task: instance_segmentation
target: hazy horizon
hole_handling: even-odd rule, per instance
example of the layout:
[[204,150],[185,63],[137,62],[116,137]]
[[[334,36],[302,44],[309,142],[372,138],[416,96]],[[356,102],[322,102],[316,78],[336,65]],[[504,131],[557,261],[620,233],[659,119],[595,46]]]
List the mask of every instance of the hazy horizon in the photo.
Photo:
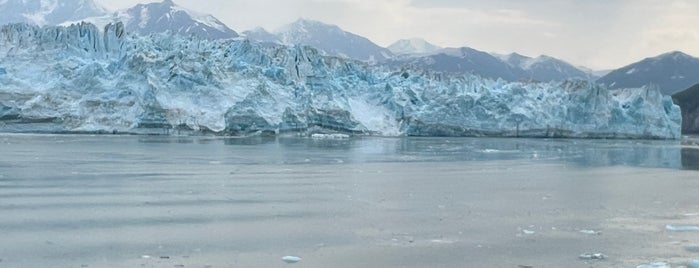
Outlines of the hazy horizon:
[[[664,1],[658,0],[622,0],[600,1],[552,0],[525,1],[505,0],[290,0],[283,1],[267,0],[252,1],[246,0],[175,0],[176,4],[195,11],[212,14],[233,29],[240,32],[258,27],[273,30],[301,18],[311,19],[337,25],[345,30],[368,38],[377,44],[385,47],[398,40],[418,37],[443,47],[469,47],[484,51],[505,54],[514,52],[533,57],[543,54],[563,59],[573,64],[598,70],[615,69],[646,58],[672,51],[680,51],[693,55],[699,55],[699,8],[699,1],[683,0]],[[127,8],[139,3],[155,2],[139,0],[111,1],[97,0],[111,10]]]

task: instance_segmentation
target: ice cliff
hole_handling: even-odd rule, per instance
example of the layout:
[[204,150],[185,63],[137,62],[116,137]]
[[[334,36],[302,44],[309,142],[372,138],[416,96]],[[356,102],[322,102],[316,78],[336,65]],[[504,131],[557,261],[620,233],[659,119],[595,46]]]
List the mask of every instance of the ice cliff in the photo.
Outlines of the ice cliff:
[[398,136],[480,136],[642,138],[676,139],[680,137],[681,114],[670,98],[653,88],[614,90],[586,82],[518,83],[484,79],[474,76],[454,76],[407,68],[399,69],[367,65],[361,62],[322,55],[312,47],[259,44],[241,40],[210,40],[163,35],[140,37],[126,34],[121,23],[107,25],[102,31],[89,23],[63,27],[38,27],[19,23],[0,27],[0,131],[43,132],[97,132],[172,133],[177,130],[198,131],[237,135],[257,133],[338,133]]

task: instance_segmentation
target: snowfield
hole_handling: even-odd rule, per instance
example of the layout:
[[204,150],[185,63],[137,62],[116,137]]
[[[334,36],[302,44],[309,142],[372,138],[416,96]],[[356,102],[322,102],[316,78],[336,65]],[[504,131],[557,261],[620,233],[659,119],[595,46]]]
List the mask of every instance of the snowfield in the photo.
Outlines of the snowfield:
[[406,67],[399,69],[382,66],[371,66],[362,62],[327,56],[308,46],[290,46],[254,43],[246,40],[212,40],[161,34],[146,36],[128,35],[121,23],[107,25],[102,31],[92,24],[83,23],[64,27],[41,27],[24,24],[13,24],[0,27],[0,130],[14,132],[81,132],[172,133],[177,130],[235,135],[293,133],[333,133],[393,136],[473,136],[679,139],[681,116],[679,108],[656,88],[610,90],[603,86],[581,81],[541,83],[515,83],[466,75],[459,76],[442,74]]

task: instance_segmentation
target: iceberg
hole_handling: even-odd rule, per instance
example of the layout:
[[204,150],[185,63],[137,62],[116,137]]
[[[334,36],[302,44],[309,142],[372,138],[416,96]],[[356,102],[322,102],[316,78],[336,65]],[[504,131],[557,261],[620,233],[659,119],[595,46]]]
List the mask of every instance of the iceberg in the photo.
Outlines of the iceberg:
[[157,133],[173,134],[181,131],[227,135],[276,134],[287,133],[398,136],[487,136],[520,137],[629,138],[680,139],[681,114],[679,108],[655,87],[611,90],[603,86],[583,81],[526,83],[487,79],[471,75],[450,75],[408,67],[396,68],[325,55],[310,46],[289,46],[240,40],[212,40],[163,34],[140,36],[127,34],[122,23],[110,24],[101,29],[87,22],[68,26],[42,27],[23,24],[9,24],[0,28],[0,131],[22,132]]

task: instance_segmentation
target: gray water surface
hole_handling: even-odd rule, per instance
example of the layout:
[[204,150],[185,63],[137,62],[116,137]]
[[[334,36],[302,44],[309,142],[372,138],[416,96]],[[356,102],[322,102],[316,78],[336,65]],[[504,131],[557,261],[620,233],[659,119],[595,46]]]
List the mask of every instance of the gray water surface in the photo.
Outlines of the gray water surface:
[[[699,224],[699,178],[696,148],[669,141],[552,140],[461,138],[362,138],[342,140],[317,140],[302,138],[236,138],[200,137],[29,135],[0,135],[0,267],[465,267],[630,267],[659,260],[679,264],[691,260],[693,253],[684,249],[699,244],[699,236],[694,233],[672,233],[663,228],[668,224]],[[609,258],[601,261],[579,260],[579,254],[603,252]],[[299,256],[304,260],[292,266],[281,261],[282,256]]]

